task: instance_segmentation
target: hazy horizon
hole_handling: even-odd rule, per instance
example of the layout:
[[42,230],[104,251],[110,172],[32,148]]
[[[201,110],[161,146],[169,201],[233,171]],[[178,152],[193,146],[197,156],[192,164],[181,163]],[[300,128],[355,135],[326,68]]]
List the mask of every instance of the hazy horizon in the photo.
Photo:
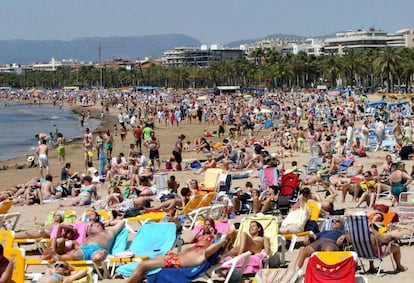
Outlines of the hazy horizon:
[[118,1],[108,0],[72,0],[68,1],[42,0],[33,1],[27,0],[3,0],[0,12],[0,24],[6,28],[0,29],[0,40],[20,39],[25,40],[55,40],[68,41],[79,38],[88,37],[137,36],[172,34],[183,34],[194,38],[205,44],[219,43],[224,44],[237,40],[262,38],[274,34],[292,34],[305,37],[312,37],[330,34],[341,31],[374,28],[390,32],[413,27],[411,12],[414,7],[414,1],[410,0],[385,1],[351,0],[345,2],[317,0],[312,1],[300,0],[279,3],[273,0],[215,0],[205,1],[183,0],[174,1],[168,0],[122,0]]

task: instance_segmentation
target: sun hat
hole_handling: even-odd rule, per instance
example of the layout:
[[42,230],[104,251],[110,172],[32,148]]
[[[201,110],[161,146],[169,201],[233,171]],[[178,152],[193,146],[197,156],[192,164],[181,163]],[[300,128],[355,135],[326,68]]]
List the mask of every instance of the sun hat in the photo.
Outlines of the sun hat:
[[222,191],[220,191],[217,196],[217,198],[223,197],[226,196],[226,192]]
[[34,156],[29,156],[27,159],[28,162],[33,162],[34,160]]

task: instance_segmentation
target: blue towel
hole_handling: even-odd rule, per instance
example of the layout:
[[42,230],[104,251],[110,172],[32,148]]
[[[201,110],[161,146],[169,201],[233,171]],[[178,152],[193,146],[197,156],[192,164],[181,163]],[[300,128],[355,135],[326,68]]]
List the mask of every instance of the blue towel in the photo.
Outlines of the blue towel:
[[128,232],[127,228],[124,227],[117,235],[109,250],[109,254],[113,255],[120,252],[124,252],[126,250],[126,246],[128,241]]
[[[175,223],[171,223],[167,222],[157,223],[148,222],[141,226],[136,235],[129,249],[131,251],[138,256],[148,256],[149,258],[153,258],[159,255],[165,255],[173,246],[175,242],[176,238],[176,227]],[[116,269],[116,273],[128,277],[136,268],[139,262],[132,262],[127,264],[120,266]]]
[[217,259],[221,252],[222,248],[221,248],[204,263],[198,266],[193,267],[173,268],[163,268],[157,273],[148,276],[148,283],[173,283],[178,282],[182,283],[189,282],[201,276],[205,272],[214,264],[216,263]]

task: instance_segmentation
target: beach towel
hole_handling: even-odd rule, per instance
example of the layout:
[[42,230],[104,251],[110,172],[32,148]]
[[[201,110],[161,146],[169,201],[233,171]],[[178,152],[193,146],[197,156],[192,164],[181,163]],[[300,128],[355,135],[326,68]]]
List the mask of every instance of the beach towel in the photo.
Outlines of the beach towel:
[[190,282],[194,279],[198,278],[212,266],[216,262],[218,257],[220,254],[222,249],[220,249],[204,263],[198,266],[193,267],[173,268],[165,268],[154,270],[152,271],[157,272],[148,276],[148,283],[174,283],[178,282],[183,283]]
[[336,263],[330,264],[326,263],[322,260],[316,255],[313,255],[309,260],[307,265],[305,274],[304,283],[334,282],[337,283],[355,283],[356,262],[352,255],[341,261]]
[[[149,258],[153,258],[159,255],[165,255],[173,246],[175,242],[176,238],[176,227],[175,223],[157,223],[147,222],[141,226],[136,235],[128,250],[133,252],[137,256],[148,256]],[[140,262],[131,262],[124,265],[120,266],[116,269],[116,273],[126,277],[130,276]]]
[[[78,236],[75,240],[81,245],[85,242],[87,234],[88,224],[89,223],[70,223],[72,224],[67,224],[69,225],[75,228],[76,228],[77,232],[78,232]],[[51,232],[50,238],[56,238],[57,232],[59,226],[57,223],[53,228]]]

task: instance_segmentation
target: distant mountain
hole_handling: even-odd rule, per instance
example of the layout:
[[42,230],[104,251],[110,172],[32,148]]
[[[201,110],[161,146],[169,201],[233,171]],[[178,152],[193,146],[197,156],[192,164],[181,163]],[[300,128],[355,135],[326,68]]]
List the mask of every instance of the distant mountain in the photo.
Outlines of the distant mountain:
[[52,57],[59,60],[72,58],[82,61],[98,61],[98,46],[102,46],[101,51],[102,61],[114,58],[133,59],[141,58],[148,56],[160,57],[164,51],[168,50],[181,46],[189,46],[198,47],[202,45],[197,39],[181,34],[167,34],[165,35],[158,35],[119,37],[98,37],[78,38],[70,41],[48,40],[0,40],[0,63],[9,63],[30,64],[34,62],[49,62]]

